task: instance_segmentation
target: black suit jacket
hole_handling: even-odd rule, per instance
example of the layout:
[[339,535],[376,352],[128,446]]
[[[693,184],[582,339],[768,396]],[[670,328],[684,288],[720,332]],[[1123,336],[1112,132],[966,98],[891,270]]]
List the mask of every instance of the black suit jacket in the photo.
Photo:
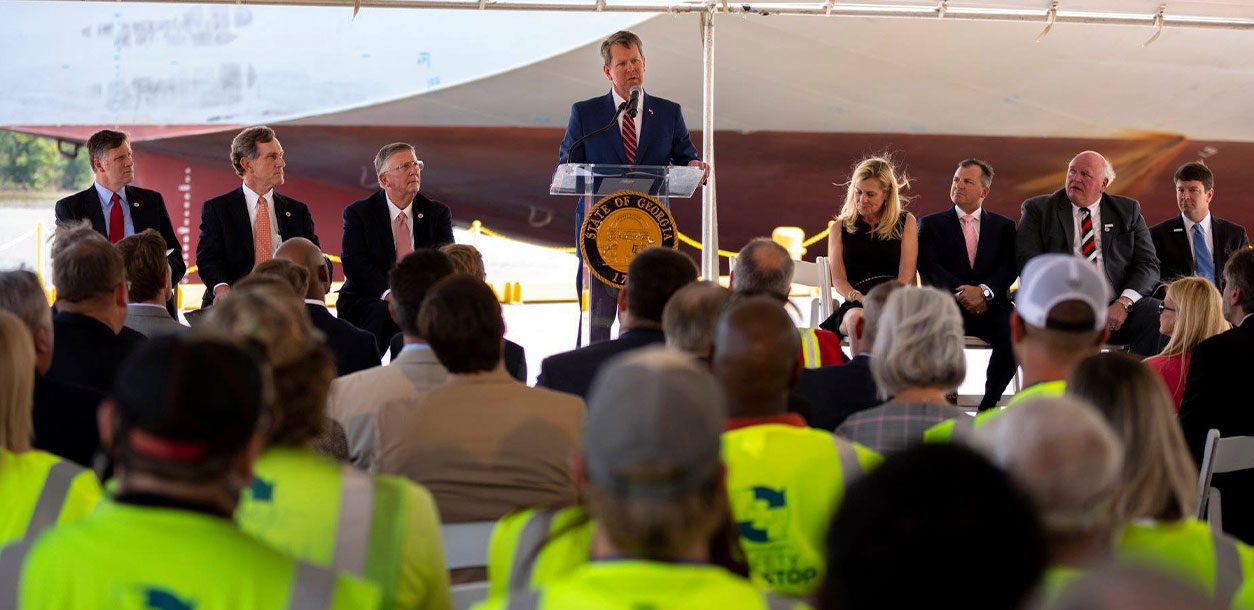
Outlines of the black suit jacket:
[[[1242,325],[1205,340],[1196,347],[1191,356],[1179,417],[1186,441],[1197,463],[1201,463],[1206,435],[1210,429],[1218,429],[1223,437],[1254,435],[1254,411],[1251,407],[1247,380],[1254,367],[1254,319],[1247,319]],[[1214,475],[1215,486],[1221,490],[1224,530],[1248,543],[1254,543],[1254,471],[1247,471]]]
[[[1154,226],[1150,230],[1151,237],[1160,265],[1160,274],[1163,284],[1158,287],[1155,296],[1161,299],[1165,294],[1165,285],[1181,277],[1194,275],[1195,262],[1190,245],[1192,237],[1186,231],[1183,217],[1178,215]],[[1212,213],[1211,222],[1213,245],[1212,260],[1214,268],[1214,275],[1221,291],[1224,285],[1222,270],[1232,252],[1249,246],[1249,240],[1245,229],[1239,225],[1216,217]]]
[[306,303],[313,325],[324,333],[327,345],[335,357],[337,377],[380,365],[381,359],[374,335],[332,315],[326,307],[314,304]]
[[[166,244],[166,248],[172,250],[167,257],[172,273],[172,283],[178,283],[183,277],[186,271],[186,264],[183,259],[181,244],[175,233],[161,194],[156,191],[128,185],[124,188],[127,201],[131,207],[130,211],[135,232],[139,232],[150,228],[159,231]],[[57,221],[88,219],[96,231],[108,237],[105,220],[98,193],[94,184],[87,189],[59,200],[55,206],[55,216]]]
[[[1128,288],[1144,296],[1151,296],[1159,279],[1158,261],[1148,229],[1136,200],[1103,193],[1100,204],[1100,221],[1103,226],[1095,227],[1095,231],[1100,232],[1101,248],[1105,270],[1115,298]],[[1044,253],[1073,253],[1074,227],[1072,203],[1061,188],[1051,195],[1043,195],[1026,200],[1023,204],[1016,240],[1017,266],[1020,272],[1029,259]]]
[[869,367],[870,356],[861,353],[843,365],[832,365],[803,370],[799,381],[794,390],[812,405],[812,411],[807,419],[811,427],[834,431],[848,416],[884,403],[877,395],[878,389]]
[[147,338],[136,331],[124,326],[121,333],[115,335],[111,328],[97,319],[77,313],[58,311],[53,318],[54,328],[54,346],[51,366],[46,374],[49,378],[63,383],[83,386],[106,394],[110,392],[119,366],[134,349]]
[[987,285],[995,295],[989,303],[990,309],[1009,309],[1011,305],[1008,295],[1010,287],[1017,275],[1014,259],[1016,238],[1016,229],[1014,221],[985,209],[981,211],[977,250],[974,267],[970,263],[960,219],[954,210],[950,209],[923,217],[920,222],[918,268],[923,283],[954,293],[959,285]]
[[543,360],[537,382],[537,387],[544,387],[581,396],[586,400],[593,380],[604,363],[622,353],[650,345],[664,343],[665,337],[661,330],[640,328],[624,331],[617,339],[598,342],[582,348],[554,355]]
[[[242,186],[223,195],[210,199],[203,203],[196,257],[199,274],[206,288],[201,306],[207,306],[213,303],[213,287],[221,283],[231,284],[251,272],[255,259],[254,237]],[[304,237],[320,245],[309,209],[303,202],[273,192],[272,210],[281,239]]]
[[[351,203],[343,212],[344,225],[341,256],[346,280],[340,292],[348,295],[378,297],[388,289],[388,275],[395,262],[396,256],[391,219],[385,191],[381,189],[368,198]],[[453,237],[450,208],[442,203],[427,198],[419,193],[412,203],[412,225],[414,249],[439,247],[454,241]]]
[[34,432],[33,446],[70,460],[88,468],[92,468],[92,461],[100,442],[97,421],[97,409],[104,397],[103,393],[80,386],[58,381],[43,375],[36,375],[33,396],[32,420]]

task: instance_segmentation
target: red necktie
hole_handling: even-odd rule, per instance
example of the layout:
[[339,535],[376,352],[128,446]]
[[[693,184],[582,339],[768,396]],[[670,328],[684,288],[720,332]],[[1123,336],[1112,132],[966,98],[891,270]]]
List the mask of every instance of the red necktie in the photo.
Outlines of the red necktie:
[[634,164],[637,147],[637,136],[634,118],[626,110],[623,114],[622,133],[624,148],[627,160],[627,164]]
[[111,200],[109,226],[109,239],[111,243],[116,243],[124,238],[125,234],[124,220],[121,200],[117,193],[113,193]]
[[1081,250],[1083,255],[1093,264],[1097,265],[1097,254],[1095,242],[1094,228],[1090,210],[1086,208],[1081,208],[1081,229],[1082,243]]

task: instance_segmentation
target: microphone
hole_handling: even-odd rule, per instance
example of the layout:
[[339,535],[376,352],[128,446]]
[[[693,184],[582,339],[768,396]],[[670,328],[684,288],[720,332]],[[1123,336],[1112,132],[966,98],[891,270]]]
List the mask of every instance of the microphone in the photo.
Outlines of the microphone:
[[638,109],[637,107],[641,92],[641,87],[637,85],[630,88],[629,93],[630,97],[627,103],[627,111],[632,118],[636,117],[638,113]]

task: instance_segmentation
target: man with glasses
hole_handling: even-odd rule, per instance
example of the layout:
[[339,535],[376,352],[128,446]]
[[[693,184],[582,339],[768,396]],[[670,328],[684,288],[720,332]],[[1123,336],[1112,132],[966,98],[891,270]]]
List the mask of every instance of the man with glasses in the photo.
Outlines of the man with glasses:
[[388,274],[396,262],[416,249],[435,248],[453,241],[450,207],[419,194],[423,166],[412,145],[398,142],[386,145],[379,150],[373,162],[381,189],[369,197],[349,205],[343,212],[342,262],[346,278],[337,305],[339,317],[374,334],[381,352],[386,349],[392,336],[401,331],[388,313]]

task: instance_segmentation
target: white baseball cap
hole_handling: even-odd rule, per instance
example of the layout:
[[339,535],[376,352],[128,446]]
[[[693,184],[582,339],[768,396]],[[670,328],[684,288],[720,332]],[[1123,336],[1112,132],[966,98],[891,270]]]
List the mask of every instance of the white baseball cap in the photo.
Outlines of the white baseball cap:
[[[1106,309],[1111,299],[1111,291],[1107,281],[1095,265],[1076,255],[1055,253],[1039,255],[1028,261],[1020,276],[1020,288],[1015,299],[1016,310],[1020,318],[1033,327],[1076,331],[1099,330],[1104,329]],[[1090,305],[1094,314],[1093,328],[1076,328],[1057,321],[1051,322],[1048,317],[1052,309],[1063,301],[1080,301]]]

